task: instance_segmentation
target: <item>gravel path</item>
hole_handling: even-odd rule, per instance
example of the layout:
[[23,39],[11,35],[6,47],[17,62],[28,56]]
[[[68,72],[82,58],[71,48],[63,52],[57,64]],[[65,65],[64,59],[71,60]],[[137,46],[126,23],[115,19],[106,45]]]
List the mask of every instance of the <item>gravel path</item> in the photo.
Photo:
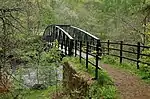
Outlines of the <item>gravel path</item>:
[[141,79],[134,75],[126,71],[120,69],[114,68],[113,67],[108,65],[109,64],[104,64],[103,63],[102,68],[107,71],[110,76],[112,77],[117,88],[120,95],[120,98],[123,99],[150,99],[150,85],[147,84],[142,81],[141,80]]

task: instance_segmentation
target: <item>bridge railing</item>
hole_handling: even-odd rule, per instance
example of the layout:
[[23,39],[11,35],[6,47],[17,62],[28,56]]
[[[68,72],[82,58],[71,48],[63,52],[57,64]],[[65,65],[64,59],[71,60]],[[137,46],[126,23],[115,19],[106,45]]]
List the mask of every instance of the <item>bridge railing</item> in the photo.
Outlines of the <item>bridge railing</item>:
[[[90,45],[95,45],[96,47],[97,41],[97,40],[101,40],[100,39],[86,31],[77,27],[69,25],[57,25],[59,26],[69,33],[69,35],[71,35],[74,39],[75,40],[81,41],[81,39],[83,43],[89,42]],[[92,49],[95,50],[96,50],[96,48]],[[90,48],[92,48],[91,46]]]
[[[86,31],[74,26],[70,26],[70,28],[73,32],[74,35],[73,36],[75,40],[81,41],[81,39],[83,43],[84,43],[88,42],[90,45],[95,45],[96,46],[98,40],[100,40],[100,39]],[[95,48],[94,50],[96,50]]]
[[[129,60],[137,63],[137,69],[141,68],[140,67],[139,64],[145,64],[150,65],[150,61],[144,61],[139,58],[145,57],[149,57],[150,59],[150,54],[148,54],[142,53],[142,50],[146,49],[150,50],[150,47],[141,45],[139,42],[136,44],[127,44],[122,42],[124,41],[116,42],[112,42],[108,40],[107,42],[101,42],[100,39],[89,33],[79,28],[69,25],[51,25],[46,28],[46,29],[43,36],[48,42],[52,42],[57,39],[61,48],[61,50],[64,50],[65,55],[72,55],[74,54],[75,56],[79,55],[80,63],[82,58],[86,60],[86,68],[88,68],[88,64],[93,64],[91,65],[95,66],[95,76],[96,80],[98,77],[98,69],[100,69],[99,65],[98,64],[100,59],[101,59],[100,57],[103,53],[105,56],[105,54],[117,57],[120,59],[120,63],[124,62],[123,61],[123,59]],[[90,56],[92,56],[95,58],[95,62],[91,62],[89,59]],[[82,56],[83,52],[85,56],[85,57]],[[128,50],[124,48],[128,48],[130,50]],[[78,51],[78,55],[77,53]],[[131,51],[132,50],[134,51]]]
[[[74,44],[75,54],[75,58],[78,55],[79,55],[79,59],[81,63],[81,59],[85,59],[86,65],[87,70],[88,68],[88,64],[92,64],[95,68],[95,79],[98,79],[98,70],[100,69],[99,64],[100,57],[98,57],[102,55],[101,53],[102,49],[101,51],[101,46],[100,39],[93,35],[79,28],[72,26],[71,25],[70,29],[72,33],[72,35],[74,38]],[[95,62],[93,62],[89,60],[89,56],[91,56],[95,58]],[[77,55],[77,51],[79,51],[79,52]],[[81,54],[85,53],[84,54],[84,55]]]
[[[82,58],[86,60],[86,68],[88,68],[88,64],[93,64],[91,65],[95,66],[95,79],[98,79],[98,71],[100,68],[98,63],[99,63],[100,56],[99,58],[101,52],[101,48],[100,39],[89,33],[79,28],[73,26],[67,25],[51,25],[47,27],[44,33],[44,37],[46,37],[48,42],[52,42],[57,39],[57,40],[59,44],[59,48],[61,48],[61,51],[65,53],[65,55],[72,55],[74,54],[75,56],[79,55],[80,63]],[[89,59],[89,56],[93,56],[94,57],[96,61],[95,62],[91,62]],[[85,49],[85,50],[83,49],[84,47]],[[84,54],[84,55],[81,54],[85,53]],[[77,53],[78,51],[78,55]]]
[[[73,29],[73,31],[77,31],[78,33],[82,33],[79,35],[86,35],[88,36],[84,38],[81,40],[85,40],[90,38],[95,40],[99,40],[100,39],[86,31],[74,26],[70,26],[71,29]],[[76,34],[75,35],[76,37]]]
[[[74,41],[73,46],[74,44],[74,52],[75,58],[78,54],[79,58],[79,59],[81,63],[81,59],[85,59],[86,63],[86,67],[88,70],[88,64],[93,64],[91,65],[95,66],[95,79],[98,79],[98,69],[100,69],[99,64],[98,65],[99,61],[100,57],[99,57],[101,54],[101,48],[100,48],[101,46],[100,39],[93,35],[87,32],[86,31],[74,26],[68,25],[57,25],[60,26],[65,32],[66,30],[69,34],[69,35],[73,37]],[[93,62],[89,60],[89,56],[93,56],[95,58],[95,62]],[[84,52],[84,56],[83,54]]]
[[68,56],[73,55],[73,40],[74,42],[73,38],[68,34],[70,33],[68,33],[59,26],[55,26],[54,29],[55,27],[55,37],[54,38],[58,40],[58,41],[61,46],[61,50],[63,50],[64,48],[65,55],[70,55]]
[[150,54],[141,53],[146,49],[146,50],[150,50],[150,46],[144,46],[140,44],[142,43],[138,42],[137,44],[127,44],[122,42],[124,41],[116,42],[112,42],[108,40],[109,41],[104,42],[100,42],[102,43],[103,54],[105,54],[113,56],[118,57],[120,61],[120,63],[123,63],[123,59],[130,60],[128,61],[136,62],[137,68],[138,70],[140,67],[140,63],[142,64],[146,64],[150,66],[150,60],[149,62],[145,62],[145,61],[140,59],[143,58],[141,57],[150,58]]
[[45,40],[50,43],[55,41],[56,40],[57,40],[60,47],[62,51],[63,53],[64,51],[65,55],[73,55],[73,38],[68,34],[70,33],[68,33],[58,25],[49,25],[45,30],[43,37],[44,39]]
[[[97,42],[96,46],[92,45],[89,44],[89,42],[83,43],[83,41],[81,41],[75,40],[75,48],[74,46],[75,50],[75,54],[74,52],[76,58],[77,54],[78,56],[79,56],[80,63],[82,59],[85,59],[86,68],[88,69],[88,64],[90,64],[94,66],[95,68],[95,79],[98,79],[98,70],[100,69],[99,65],[99,61],[101,58],[100,57],[101,53],[100,55],[101,51],[100,53],[101,50],[100,45],[100,40],[97,40]],[[89,56],[93,56],[91,57],[95,58],[95,62],[89,60]],[[92,47],[93,49],[97,49],[95,50],[93,50],[89,48]],[[78,50],[79,52],[79,53],[78,55],[77,53]]]

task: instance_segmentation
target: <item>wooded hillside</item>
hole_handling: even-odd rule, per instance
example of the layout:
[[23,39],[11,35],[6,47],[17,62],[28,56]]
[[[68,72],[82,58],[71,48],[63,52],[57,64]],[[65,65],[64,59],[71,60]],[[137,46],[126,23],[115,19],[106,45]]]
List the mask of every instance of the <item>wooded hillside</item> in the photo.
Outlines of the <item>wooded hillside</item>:
[[[57,83],[57,69],[56,68],[60,66],[61,62],[61,58],[60,51],[58,51],[57,41],[53,43],[52,49],[50,50],[48,44],[42,40],[42,36],[46,27],[51,24],[67,24],[82,28],[84,30],[98,37],[102,41],[108,41],[106,40],[115,41],[123,41],[124,43],[137,44],[138,41],[142,45],[150,46],[150,0],[0,0],[0,88],[0,92],[7,92],[13,84],[10,79],[17,68],[21,65],[29,67],[33,66],[36,71],[36,82],[39,84],[40,81],[42,81],[47,84],[47,83],[52,85]],[[22,80],[21,76],[18,75],[22,75],[23,70],[18,70],[17,74],[18,81],[16,82],[21,82]],[[141,53],[150,55],[150,50],[144,50],[144,52],[142,48]],[[149,63],[149,58],[142,57],[141,59]],[[47,66],[51,66],[50,65],[55,67],[49,67],[45,71],[42,66]],[[43,79],[47,79],[49,80],[44,82]],[[54,81],[48,78],[52,78],[56,81]],[[1,87],[3,84],[6,87]],[[16,86],[20,86],[20,84]]]

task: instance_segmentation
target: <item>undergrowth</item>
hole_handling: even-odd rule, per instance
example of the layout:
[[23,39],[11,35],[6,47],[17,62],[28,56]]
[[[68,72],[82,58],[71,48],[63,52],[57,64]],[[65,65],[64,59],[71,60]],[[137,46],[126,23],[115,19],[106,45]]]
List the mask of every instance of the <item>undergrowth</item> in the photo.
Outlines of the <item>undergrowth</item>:
[[[104,70],[99,70],[98,73],[98,80],[96,81],[91,85],[90,86],[88,91],[90,92],[88,93],[86,98],[84,99],[118,99],[117,91],[114,85],[112,80]],[[88,67],[88,69],[86,69],[85,64],[85,60],[82,60],[80,64],[78,56],[77,58],[72,57],[68,57],[64,59],[64,61],[68,61],[71,62],[75,69],[80,72],[88,72],[94,79],[95,73],[95,67],[89,64]]]
[[[58,91],[62,89],[56,89],[56,87],[54,86],[49,86],[47,89],[41,90],[26,89],[20,90],[13,90],[15,91],[15,95],[16,96],[12,97],[11,93],[6,94],[6,93],[3,94],[2,92],[0,95],[0,99],[52,99],[53,94],[57,91],[56,90]],[[13,91],[12,93],[14,93]]]

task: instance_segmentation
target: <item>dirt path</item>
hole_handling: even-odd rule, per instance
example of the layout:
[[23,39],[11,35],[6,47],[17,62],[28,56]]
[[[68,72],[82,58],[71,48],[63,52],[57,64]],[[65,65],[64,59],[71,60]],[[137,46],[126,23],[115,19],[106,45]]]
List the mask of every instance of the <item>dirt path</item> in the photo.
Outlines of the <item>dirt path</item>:
[[104,64],[103,63],[102,68],[107,71],[110,76],[112,77],[117,88],[120,95],[121,99],[150,99],[150,85],[146,84],[137,77],[134,75],[126,71],[126,72],[122,70],[115,68],[113,68],[113,67],[106,64]]

